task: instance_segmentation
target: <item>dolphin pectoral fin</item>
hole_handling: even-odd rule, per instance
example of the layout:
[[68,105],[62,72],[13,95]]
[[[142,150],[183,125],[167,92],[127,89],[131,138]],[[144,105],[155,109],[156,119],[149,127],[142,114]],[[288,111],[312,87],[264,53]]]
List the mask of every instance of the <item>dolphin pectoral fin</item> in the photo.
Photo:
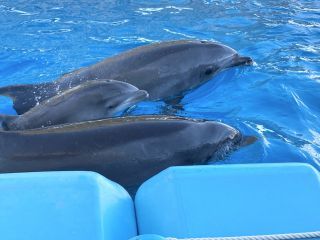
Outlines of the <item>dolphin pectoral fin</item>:
[[19,117],[20,116],[14,115],[4,115],[0,114],[0,130],[9,130],[8,123],[12,122],[13,121]]
[[39,102],[45,100],[44,95],[48,94],[47,87],[53,83],[44,83],[40,84],[35,84],[15,85],[3,87],[0,88],[0,95],[3,95],[9,97],[13,100],[13,106],[16,111],[19,115],[24,113],[33,107]]
[[243,147],[248,146],[256,142],[259,139],[255,136],[243,136],[240,143],[240,147]]

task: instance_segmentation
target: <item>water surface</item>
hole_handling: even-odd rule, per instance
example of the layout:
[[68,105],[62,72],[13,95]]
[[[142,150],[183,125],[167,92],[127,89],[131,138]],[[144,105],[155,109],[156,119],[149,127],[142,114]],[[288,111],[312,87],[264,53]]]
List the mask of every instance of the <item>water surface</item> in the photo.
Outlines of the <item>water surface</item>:
[[[54,0],[48,1],[0,0],[0,85],[41,82],[54,80],[62,74],[98,61],[131,48],[162,40],[179,39],[202,39],[218,41],[234,48],[244,55],[251,56],[256,62],[255,66],[231,69],[221,73],[206,84],[189,92],[183,100],[184,110],[177,113],[182,116],[219,120],[236,127],[246,134],[252,134],[259,137],[259,142],[235,152],[219,163],[278,162],[306,162],[320,168],[320,1],[310,0],[255,0],[251,1],[237,0],[197,1],[97,1]],[[163,108],[163,102],[152,103],[145,101],[132,110],[132,114],[160,113]],[[13,113],[10,100],[0,97],[1,113]]]

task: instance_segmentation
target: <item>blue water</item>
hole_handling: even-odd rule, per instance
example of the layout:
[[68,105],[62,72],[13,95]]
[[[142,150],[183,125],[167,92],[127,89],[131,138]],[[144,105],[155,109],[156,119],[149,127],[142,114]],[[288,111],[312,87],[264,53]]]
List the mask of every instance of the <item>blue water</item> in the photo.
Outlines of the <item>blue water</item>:
[[[219,163],[279,162],[308,162],[320,169],[320,9],[320,0],[259,0],[173,1],[104,1],[89,0],[47,1],[0,0],[0,85],[41,82],[54,80],[62,74],[98,61],[131,48],[161,40],[178,39],[203,39],[219,41],[232,47],[244,55],[251,56],[255,61],[255,66],[231,69],[220,74],[204,85],[188,93],[183,100],[184,110],[176,113],[183,116],[218,120],[239,128],[243,133],[260,137],[257,143],[235,152]],[[132,114],[161,113],[163,102],[143,102],[132,110]],[[1,97],[0,101],[1,113],[13,113],[10,100]]]

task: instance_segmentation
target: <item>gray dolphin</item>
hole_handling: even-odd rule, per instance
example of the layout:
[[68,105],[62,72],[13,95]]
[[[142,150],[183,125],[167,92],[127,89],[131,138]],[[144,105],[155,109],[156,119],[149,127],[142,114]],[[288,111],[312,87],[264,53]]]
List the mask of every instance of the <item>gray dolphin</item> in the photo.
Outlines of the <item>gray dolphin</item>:
[[232,48],[216,42],[191,40],[181,40],[177,41],[160,42],[136,48],[118,55],[108,58],[91,66],[85,67],[65,75],[53,82],[39,84],[21,85],[15,85],[0,88],[0,94],[12,97],[15,109],[18,114],[22,114],[39,102],[49,98],[67,89],[78,85],[86,81],[101,79],[113,79],[129,83],[148,92],[151,100],[164,99],[179,95],[185,91],[194,88],[213,77],[217,73],[221,70],[235,66],[244,65],[250,65],[254,61],[249,57],[242,57]]
[[148,95],[146,91],[141,90],[130,84],[123,82],[112,80],[101,80],[99,81],[92,81],[83,83],[62,93],[42,102],[31,109],[27,112],[21,115],[15,116],[0,115],[0,120],[2,120],[2,126],[4,130],[20,130],[37,128],[60,124],[86,121],[87,120],[96,120],[114,116],[117,113],[124,110],[138,102],[144,100]]
[[0,131],[0,172],[18,172],[62,170],[88,170],[100,173],[108,178],[121,184],[130,191],[134,191],[139,184],[160,171],[170,166],[204,164],[212,157],[218,158],[224,148],[224,153],[240,145],[243,137],[239,131],[225,124],[219,122],[187,119],[179,117],[153,115],[155,116],[138,116],[124,117],[76,123],[22,131]]

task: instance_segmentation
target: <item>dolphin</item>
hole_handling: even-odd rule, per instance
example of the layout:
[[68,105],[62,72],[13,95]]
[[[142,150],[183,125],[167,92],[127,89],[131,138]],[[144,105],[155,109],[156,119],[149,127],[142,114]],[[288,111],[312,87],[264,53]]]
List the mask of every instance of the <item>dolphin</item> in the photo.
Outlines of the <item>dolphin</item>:
[[120,184],[133,193],[139,185],[147,179],[170,166],[205,164],[212,158],[216,159],[223,154],[236,148],[240,145],[244,138],[238,130],[223,123],[211,121],[189,119],[180,117],[159,115],[139,116],[122,117],[53,126],[45,128],[17,131],[0,131],[0,173],[19,172],[73,170],[84,170],[95,171]]
[[61,94],[44,101],[32,108],[24,114],[11,116],[5,115],[0,115],[0,120],[2,120],[2,128],[5,130],[23,130],[44,127],[61,124],[78,122],[101,119],[114,116],[117,113],[124,110],[138,102],[145,99],[149,94],[145,91],[141,90],[130,84],[114,80],[101,80],[99,81],[95,81],[85,82],[73,88],[67,90]]
[[56,81],[44,83],[23,85],[13,85],[0,88],[0,95],[12,97],[15,110],[19,115],[27,111],[38,103],[68,89],[87,81],[103,79],[113,79],[129,83],[148,92],[150,96],[150,100],[165,100],[177,96],[181,98],[181,94],[186,91],[196,87],[210,79],[219,72],[227,68],[243,65],[251,65],[253,62],[250,57],[241,56],[233,49],[225,45],[215,42],[195,40],[180,40],[172,41],[160,42],[135,48],[115,56],[106,59],[91,66],[85,67],[64,75]]

